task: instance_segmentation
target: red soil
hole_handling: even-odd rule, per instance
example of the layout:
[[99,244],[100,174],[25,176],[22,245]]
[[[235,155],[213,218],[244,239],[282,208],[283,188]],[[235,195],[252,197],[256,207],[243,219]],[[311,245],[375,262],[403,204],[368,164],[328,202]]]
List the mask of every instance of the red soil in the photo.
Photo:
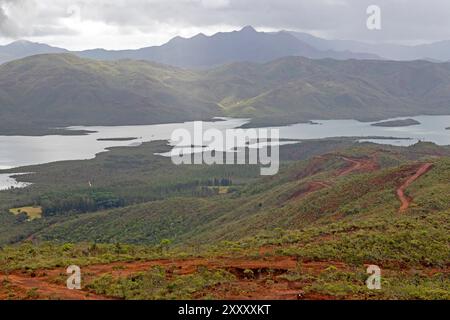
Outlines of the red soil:
[[[266,284],[266,278],[269,271],[273,273],[274,278],[291,270],[295,270],[300,265],[295,258],[284,257],[257,259],[253,260],[249,259],[220,258],[214,259],[201,258],[180,260],[157,260],[141,262],[124,262],[87,266],[82,268],[82,280],[85,284],[94,278],[108,273],[114,277],[124,277],[145,271],[154,266],[163,266],[173,274],[180,275],[193,274],[200,266],[209,269],[223,269],[235,274],[236,280],[229,285],[240,290],[229,290],[225,287],[212,289],[218,297],[229,299],[297,299],[301,289],[295,289],[296,284],[284,280],[270,285]],[[9,291],[14,293],[14,298],[27,299],[51,299],[74,300],[103,300],[111,298],[94,294],[84,290],[68,290],[62,280],[67,277],[63,269],[53,269],[51,270],[40,270],[31,274],[27,273],[15,272],[8,275],[0,275],[0,280],[8,283]],[[347,268],[344,264],[337,262],[301,262],[301,271],[311,274],[317,274],[323,271],[331,265],[341,269]],[[252,270],[255,275],[255,279],[247,279],[244,270]],[[0,298],[5,299],[7,295],[7,290],[0,290]],[[28,293],[35,289],[34,297]]]
[[31,299],[34,297],[28,295],[29,291],[36,290],[37,295],[42,298],[49,299],[79,300],[104,300],[108,298],[84,291],[76,290],[70,290],[63,286],[57,284],[49,283],[47,278],[32,278],[32,277],[15,274],[11,274],[1,280],[6,279],[12,287],[14,292],[18,291],[22,298]]
[[[311,299],[318,300],[335,299],[335,297],[304,292],[304,288],[312,283],[307,275],[316,276],[324,272],[331,266],[341,271],[352,272],[366,270],[366,265],[356,269],[341,262],[333,261],[298,261],[295,257],[277,256],[256,259],[223,257],[215,258],[202,258],[124,262],[120,262],[87,266],[82,268],[82,283],[88,283],[94,278],[108,274],[114,277],[125,277],[145,271],[154,266],[161,266],[165,268],[168,276],[193,274],[200,267],[204,267],[210,270],[224,269],[235,275],[235,280],[196,293],[192,298],[199,299],[212,295],[218,299],[224,299],[235,300],[239,299],[258,300],[288,300]],[[74,300],[102,300],[114,298],[94,294],[85,290],[70,290],[66,288],[65,283],[66,276],[64,268],[47,270],[39,270],[30,274],[17,271],[7,275],[0,274],[0,280],[3,284],[0,288],[0,299],[5,299],[14,294],[13,299],[51,299]],[[290,280],[283,277],[289,272],[294,272],[306,277]],[[445,269],[425,269],[427,273],[446,272]],[[422,272],[425,270],[413,270],[405,269],[404,272]],[[250,277],[246,271],[250,269],[253,273]],[[33,291],[32,296],[29,291]]]
[[[353,159],[345,157],[341,158],[350,164],[350,165],[344,169],[336,173],[336,176],[339,177],[345,176],[357,171],[366,172],[373,171],[377,169],[378,165],[374,159]],[[315,181],[309,182],[306,188],[298,191],[293,194],[289,199],[295,199],[302,198],[312,193],[316,192],[325,188],[329,188],[333,185],[333,181]],[[297,179],[299,179],[310,176],[316,174],[320,172],[320,165],[328,159],[324,157],[316,157],[309,166],[305,169],[301,173],[297,175]]]
[[367,172],[376,170],[378,167],[378,165],[374,159],[353,159],[345,157],[341,158],[351,164],[349,167],[338,173],[338,176],[345,176],[356,171],[362,171]]
[[399,212],[405,212],[409,207],[412,201],[412,199],[411,199],[405,195],[405,190],[413,183],[418,179],[425,174],[430,171],[433,165],[432,163],[427,163],[420,166],[420,167],[415,174],[408,179],[405,183],[397,189],[397,197],[398,195],[400,202],[401,200],[401,206],[399,210]]

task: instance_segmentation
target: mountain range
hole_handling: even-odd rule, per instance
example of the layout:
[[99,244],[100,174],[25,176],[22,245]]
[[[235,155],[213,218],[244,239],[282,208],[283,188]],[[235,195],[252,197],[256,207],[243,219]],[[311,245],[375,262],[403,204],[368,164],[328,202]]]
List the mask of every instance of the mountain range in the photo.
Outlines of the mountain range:
[[[301,56],[316,59],[326,58],[341,59],[380,59],[374,54],[357,53],[346,51],[320,50],[286,32],[270,33],[258,32],[253,28],[249,26],[238,31],[223,33],[218,33],[210,37],[200,34],[189,39],[178,37],[161,46],[156,46],[133,50],[122,50],[114,51],[102,49],[97,49],[74,52],[77,56],[100,60],[118,60],[123,59],[146,60],[176,66],[188,68],[206,68],[234,62],[255,62],[262,63],[288,56]],[[6,46],[0,47],[0,63],[37,54],[69,52],[65,49],[24,41],[18,41]]]
[[258,32],[253,28],[248,26],[239,31],[219,33],[209,37],[201,34],[189,39],[178,37],[159,47],[151,47],[135,50],[109,51],[101,49],[78,52],[76,54],[82,57],[104,60],[133,59],[138,60],[148,60],[160,63],[182,67],[193,68],[202,68],[222,65],[234,62],[251,62],[262,63],[289,56],[300,56],[315,59],[329,58],[338,59],[377,59],[378,57],[371,54],[357,53],[345,51],[319,50],[287,32],[270,33]]
[[342,61],[330,59],[315,60],[301,57],[288,57],[265,63],[239,62],[207,70],[190,70],[144,61],[130,60],[104,61],[82,58],[67,53],[38,55],[0,65],[0,127],[3,133],[22,131],[32,128],[44,128],[77,125],[108,125],[149,124],[208,119],[215,116],[253,117],[253,124],[285,124],[318,119],[339,119],[378,120],[398,116],[410,116],[424,114],[450,114],[450,63],[433,63],[425,61],[400,62],[369,60],[350,60]]
[[450,41],[441,41],[427,44],[415,45],[411,46],[388,43],[384,43],[374,44],[357,41],[345,40],[329,40],[313,36],[307,33],[295,32],[288,32],[305,43],[319,50],[347,51],[356,52],[362,52],[381,57],[388,60],[406,61],[417,60],[427,60],[436,62],[441,61],[450,61]]
[[3,63],[18,59],[24,58],[30,56],[40,54],[61,53],[68,52],[68,50],[47,45],[46,44],[36,43],[24,40],[19,40],[4,46],[0,46],[0,63]]
[[[257,32],[252,26],[248,26],[239,31],[223,32],[210,36],[199,34],[191,38],[175,37],[164,45],[148,47],[134,50],[114,50],[96,49],[71,52],[79,56],[99,60],[115,60],[126,59],[145,60],[187,68],[207,68],[234,62],[250,62],[263,63],[283,57],[294,56],[300,56],[315,59],[331,58],[339,60],[354,59],[367,59],[407,61],[414,60],[427,60],[435,62],[450,60],[450,41],[443,41],[434,43],[412,46],[384,43],[374,44],[349,40],[330,40],[317,37],[307,33],[288,31],[282,31],[273,33],[263,32]],[[51,53],[69,53],[66,49],[54,47],[43,44],[20,40],[4,46],[0,46],[0,63],[6,62],[38,54]]]

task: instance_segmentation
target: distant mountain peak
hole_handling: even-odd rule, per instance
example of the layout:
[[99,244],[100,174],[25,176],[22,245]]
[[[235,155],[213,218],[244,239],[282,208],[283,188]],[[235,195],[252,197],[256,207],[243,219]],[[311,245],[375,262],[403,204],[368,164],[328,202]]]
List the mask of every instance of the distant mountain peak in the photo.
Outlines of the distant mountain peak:
[[50,45],[42,43],[34,42],[26,40],[21,39],[12,42],[4,46],[5,47],[12,48],[16,48],[20,49],[30,47],[47,47],[52,48]]
[[0,46],[0,64],[14,60],[30,56],[39,54],[52,53],[58,53],[67,52],[67,50],[60,48],[50,46],[46,44],[41,43],[37,43],[26,40],[17,40],[6,45]]
[[199,39],[208,38],[208,35],[207,37],[204,33],[200,33],[196,35],[191,39]]
[[21,40],[17,40],[12,42],[7,45],[8,46],[21,46],[37,44],[27,40],[19,39]]
[[247,33],[257,33],[258,31],[256,29],[249,25],[246,26],[240,30],[240,32]]

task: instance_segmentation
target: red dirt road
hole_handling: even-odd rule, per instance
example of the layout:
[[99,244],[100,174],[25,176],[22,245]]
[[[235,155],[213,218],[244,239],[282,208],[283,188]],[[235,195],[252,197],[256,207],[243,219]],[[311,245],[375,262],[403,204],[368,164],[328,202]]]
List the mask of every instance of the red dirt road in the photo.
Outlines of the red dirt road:
[[30,294],[31,291],[35,290],[35,294],[42,298],[49,299],[79,300],[106,300],[107,298],[84,291],[76,290],[70,290],[61,285],[50,283],[47,278],[40,278],[36,277],[34,278],[27,276],[13,274],[6,277],[0,278],[2,280],[6,279],[15,290],[13,291],[18,291],[24,295],[24,298],[33,298]]
[[341,158],[352,165],[346,169],[342,170],[344,171],[339,172],[338,176],[345,176],[356,171],[371,171],[376,170],[378,166],[375,160],[373,159],[353,159],[345,157]]
[[[346,176],[356,171],[367,172],[373,171],[377,169],[378,165],[375,159],[353,159],[345,157],[340,158],[345,161],[350,165],[345,168],[341,170],[336,173],[336,177],[341,177]],[[310,194],[326,188],[329,188],[333,186],[334,181],[330,180],[331,181],[314,181],[308,182],[307,187],[294,193],[289,199],[297,199],[305,197]],[[315,166],[318,160],[323,161],[327,159],[323,157],[316,157],[316,161],[312,167],[308,167],[305,171],[298,175],[297,174],[297,179],[300,179],[304,177],[318,173],[320,171]]]
[[426,163],[421,166],[414,175],[409,178],[404,184],[397,189],[397,195],[399,199],[401,202],[401,206],[399,210],[399,212],[405,212],[409,207],[411,203],[412,199],[408,198],[405,194],[406,189],[413,183],[418,179],[425,174],[430,171],[433,165],[432,163]]

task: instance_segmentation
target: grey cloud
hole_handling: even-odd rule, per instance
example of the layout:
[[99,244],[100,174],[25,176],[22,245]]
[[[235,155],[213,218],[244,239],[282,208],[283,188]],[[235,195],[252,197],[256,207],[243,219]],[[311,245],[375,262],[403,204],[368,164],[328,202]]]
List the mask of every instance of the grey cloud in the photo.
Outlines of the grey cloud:
[[65,0],[61,1],[37,0],[0,0],[0,36],[8,38],[32,37],[33,36],[57,34],[70,34],[69,30],[59,23],[65,6],[64,4]]
[[[450,1],[446,0],[275,0],[117,0],[57,0],[0,0],[0,8],[6,3],[10,6],[16,6],[16,15],[15,20],[8,17],[4,10],[0,10],[0,32],[7,36],[16,36],[45,35],[46,31],[50,35],[76,33],[60,23],[61,19],[75,13],[79,15],[80,21],[94,21],[117,27],[119,33],[125,34],[133,31],[161,33],[164,26],[172,26],[180,29],[194,27],[207,29],[221,25],[236,27],[252,25],[258,28],[283,29],[312,32],[327,37],[374,41],[432,41],[450,39]],[[371,4],[379,5],[382,10],[382,31],[368,31],[365,24],[367,18],[366,9]],[[27,14],[22,18],[18,17],[19,10],[31,10],[34,6],[36,12]]]
[[[430,40],[450,39],[450,1],[444,0],[283,0],[154,0],[147,1],[140,0],[132,0],[124,2],[120,1],[113,5],[106,1],[96,1],[95,5],[83,4],[83,17],[87,19],[98,19],[114,25],[131,25],[146,31],[148,26],[156,23],[206,27],[220,24],[235,26],[253,25],[257,27],[277,29],[285,29],[313,31],[336,38],[349,38],[361,40],[394,41]],[[377,4],[382,8],[383,30],[378,32],[369,32],[366,27],[366,8],[372,4]]]
[[13,4],[13,1],[9,0],[0,0],[0,35],[5,36],[14,37],[18,32],[18,27],[10,17],[8,16],[6,6]]

